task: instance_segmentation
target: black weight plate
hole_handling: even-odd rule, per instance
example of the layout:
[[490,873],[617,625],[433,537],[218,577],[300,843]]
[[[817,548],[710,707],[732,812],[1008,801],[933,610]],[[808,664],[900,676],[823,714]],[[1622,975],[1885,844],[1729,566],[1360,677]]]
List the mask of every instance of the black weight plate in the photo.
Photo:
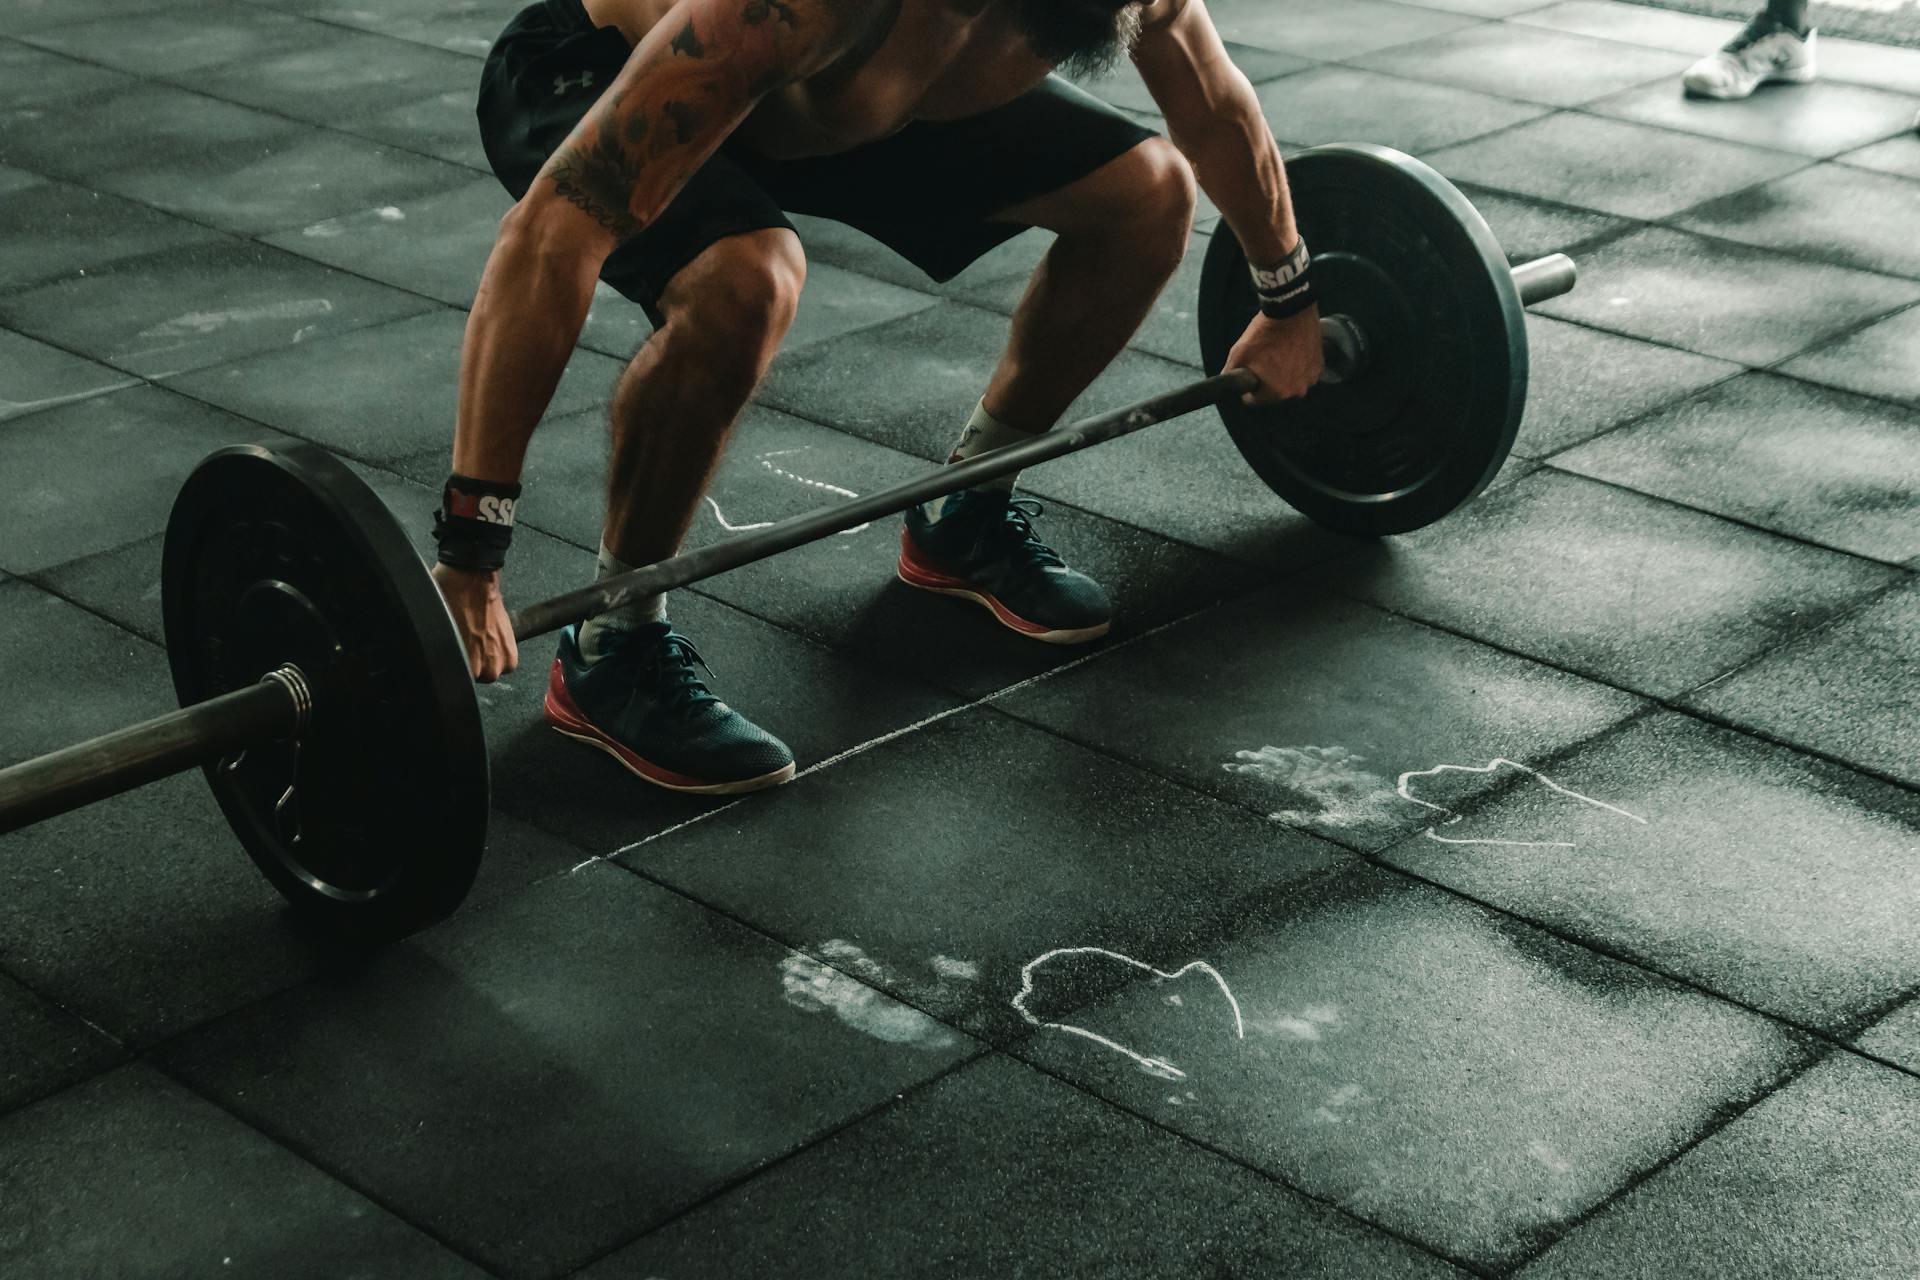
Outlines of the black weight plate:
[[[1229,402],[1221,410],[1232,439],[1258,475],[1286,502],[1324,526],[1359,535],[1411,532],[1450,514],[1487,487],[1509,454],[1524,410],[1528,371],[1525,314],[1506,258],[1483,219],[1459,191],[1426,164],[1386,147],[1341,144],[1308,150],[1286,162],[1296,217],[1311,252],[1320,313],[1351,316],[1368,341],[1367,367],[1348,383],[1318,385],[1304,399],[1268,409]],[[1198,316],[1206,370],[1216,374],[1258,309],[1242,249],[1224,225],[1214,235],[1203,268]]]
[[400,937],[453,911],[468,892],[483,854],[489,810],[488,755],[465,653],[435,585],[406,536],[378,497],[341,462],[315,446],[242,446],[216,451],[193,472],[174,503],[165,538],[162,572],[164,627],[177,695],[184,706],[253,683],[285,662],[299,667],[314,689],[314,711],[303,740],[256,746],[205,770],[216,798],[249,855],[292,904],[338,932],[373,941]]

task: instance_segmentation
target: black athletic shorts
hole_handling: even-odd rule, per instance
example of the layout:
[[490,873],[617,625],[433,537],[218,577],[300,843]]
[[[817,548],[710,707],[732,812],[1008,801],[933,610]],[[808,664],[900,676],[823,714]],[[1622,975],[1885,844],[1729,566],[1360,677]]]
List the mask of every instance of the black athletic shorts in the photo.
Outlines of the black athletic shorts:
[[[791,225],[787,211],[818,216],[851,225],[887,245],[940,282],[1026,228],[989,219],[1000,210],[1082,179],[1155,134],[1056,75],[1007,105],[959,121],[911,124],[890,137],[839,154],[785,161],[768,159],[730,140],[694,175],[662,216],[608,257],[601,278],[660,320],[656,301],[673,276],[708,247],[727,236]],[[594,28],[580,0],[539,0],[512,19],[485,62],[477,112],[485,150],[497,176],[516,199],[524,195],[544,163],[621,71],[632,49],[617,27]]]

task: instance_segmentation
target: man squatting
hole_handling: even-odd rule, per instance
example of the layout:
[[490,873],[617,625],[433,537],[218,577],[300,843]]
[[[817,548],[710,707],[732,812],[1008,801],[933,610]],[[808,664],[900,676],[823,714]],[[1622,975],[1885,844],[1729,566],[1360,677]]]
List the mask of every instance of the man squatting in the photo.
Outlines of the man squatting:
[[[688,531],[726,440],[793,323],[807,268],[790,211],[841,221],[871,235],[941,282],[1029,226],[1057,233],[1012,317],[1010,339],[951,456],[957,462],[1048,430],[1130,340],[1186,253],[1198,180],[1254,263],[1261,309],[1228,361],[1259,376],[1263,401],[1304,395],[1322,372],[1318,317],[1279,151],[1247,79],[1231,62],[1202,0],[540,0],[512,19],[486,62],[478,111],[489,160],[517,202],[501,223],[464,336],[452,469],[438,520],[436,578],[483,683],[516,669],[518,654],[501,586],[525,453],[579,337],[598,279],[644,308],[656,326],[614,389],[601,577],[673,556]],[[606,750],[648,782],[703,794],[755,790],[793,777],[789,748],[708,690],[698,654],[653,597],[565,630],[550,674],[544,714],[558,730]],[[1105,634],[1112,612],[1104,589],[1070,567],[1036,533],[1040,504],[1014,496],[1012,476],[908,512],[896,571],[906,583],[984,604],[1001,624],[1042,641],[1074,645]],[[1171,143],[1055,74],[1100,72],[1128,53],[1165,117]]]

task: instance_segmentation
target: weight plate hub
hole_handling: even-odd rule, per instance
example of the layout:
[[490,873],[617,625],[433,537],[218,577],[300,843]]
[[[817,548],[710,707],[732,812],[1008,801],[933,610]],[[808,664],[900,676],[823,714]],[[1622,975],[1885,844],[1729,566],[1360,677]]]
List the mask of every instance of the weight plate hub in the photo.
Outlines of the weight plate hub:
[[183,706],[247,686],[284,664],[298,665],[313,689],[315,709],[301,741],[258,745],[205,770],[216,799],[251,857],[288,900],[336,930],[368,938],[399,937],[451,912],[472,884],[484,849],[489,803],[488,755],[466,656],[435,586],[403,531],[375,494],[338,460],[316,447],[234,447],[214,453],[197,468],[175,500],[166,535],[161,569],[165,631],[176,692]]
[[[1310,249],[1320,314],[1349,316],[1366,339],[1366,365],[1351,381],[1317,386],[1304,399],[1268,409],[1227,402],[1221,411],[1232,439],[1258,475],[1284,500],[1325,527],[1365,536],[1403,533],[1428,525],[1462,506],[1490,483],[1510,452],[1525,405],[1528,370],[1525,315],[1506,257],[1478,212],[1445,178],[1413,157],[1380,146],[1336,145],[1305,151],[1287,162],[1296,219]],[[1224,227],[1215,234],[1203,267],[1199,315],[1205,368],[1216,374],[1258,310],[1242,248]]]

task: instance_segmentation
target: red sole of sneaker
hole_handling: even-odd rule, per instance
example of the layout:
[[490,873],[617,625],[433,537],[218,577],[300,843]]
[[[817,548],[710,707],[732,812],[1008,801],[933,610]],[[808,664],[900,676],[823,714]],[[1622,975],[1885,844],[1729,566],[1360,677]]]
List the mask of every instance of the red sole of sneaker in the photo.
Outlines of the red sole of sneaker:
[[1076,629],[1056,629],[1021,617],[990,594],[978,590],[964,581],[931,568],[915,559],[909,537],[903,530],[901,551],[896,570],[898,578],[909,586],[974,602],[989,610],[998,621],[1019,634],[1048,643],[1063,645],[1083,644],[1107,635],[1111,624],[1104,622],[1091,627]]
[[741,794],[770,788],[791,780],[795,775],[795,765],[790,763],[778,770],[751,779],[723,782],[707,782],[663,768],[645,759],[594,726],[579,710],[566,689],[560,673],[560,664],[556,661],[552,669],[543,707],[544,718],[556,731],[569,738],[604,751],[641,779],[662,788],[683,793],[710,795]]

